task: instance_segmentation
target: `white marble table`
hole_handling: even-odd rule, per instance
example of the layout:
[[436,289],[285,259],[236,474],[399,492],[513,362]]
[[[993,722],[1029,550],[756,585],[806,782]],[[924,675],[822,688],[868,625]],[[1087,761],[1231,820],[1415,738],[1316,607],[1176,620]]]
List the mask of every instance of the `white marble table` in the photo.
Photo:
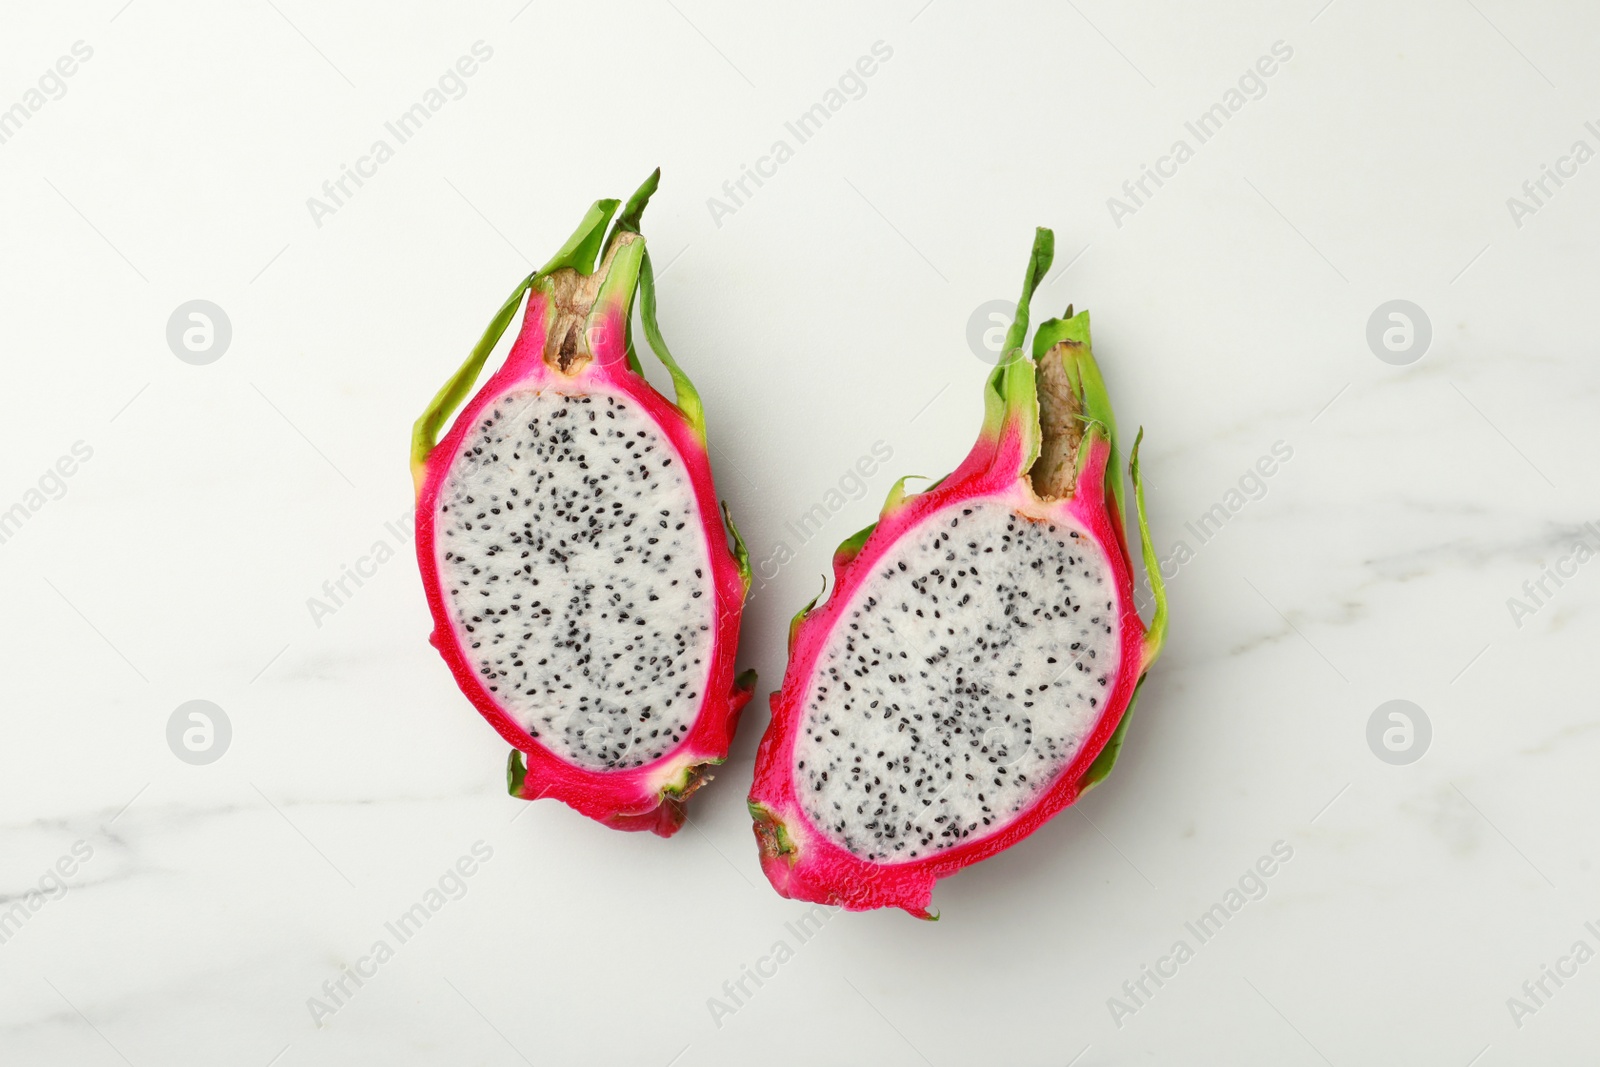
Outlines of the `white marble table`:
[[[1019,5],[982,15],[952,0],[758,10],[726,2],[341,6],[98,0],[0,13],[0,287],[5,327],[0,526],[0,1063],[61,1065],[606,1064],[1567,1064],[1590,1063],[1600,997],[1595,646],[1600,627],[1594,295],[1600,282],[1600,79],[1588,50],[1600,18],[1585,4],[1431,4]],[[1036,307],[1093,309],[1097,350],[1126,427],[1143,425],[1155,538],[1171,564],[1172,630],[1112,779],[1019,847],[941,884],[934,925],[894,914],[834,915],[808,929],[762,879],[743,803],[768,691],[782,675],[785,622],[899,473],[948,471],[972,442],[986,367],[966,341],[974,312],[1014,296],[1034,225],[1054,226],[1061,253]],[[559,806],[504,795],[504,746],[465,703],[432,649],[408,533],[408,426],[518,277],[553,251],[592,198],[625,194],[658,162],[665,178],[645,223],[660,264],[663,327],[707,401],[719,480],[765,573],[747,614],[742,658],[763,680],[731,758],[674,840],[608,832]],[[192,299],[216,304],[231,326],[221,358],[196,366],[168,348],[168,317]],[[168,720],[194,699],[220,707],[231,729],[218,760],[191,765],[168,747]],[[1367,343],[1369,317],[1395,299],[1420,307],[1432,338],[1385,361]],[[1369,719],[1392,699],[1416,711],[1369,746]],[[863,491],[841,478],[874,447],[893,454]],[[830,518],[807,538],[793,524],[820,501]],[[878,46],[871,77],[845,76]],[[830,117],[790,128],[819,102]]]

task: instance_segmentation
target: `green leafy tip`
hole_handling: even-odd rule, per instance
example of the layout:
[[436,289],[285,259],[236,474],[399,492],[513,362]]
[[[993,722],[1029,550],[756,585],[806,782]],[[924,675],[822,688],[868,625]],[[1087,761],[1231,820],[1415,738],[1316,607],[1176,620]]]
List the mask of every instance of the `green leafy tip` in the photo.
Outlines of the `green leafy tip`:
[[507,772],[508,791],[511,796],[522,798],[527,771],[521,751],[513,748],[508,759]]
[[485,332],[464,363],[437,393],[424,413],[414,422],[411,446],[411,467],[416,491],[420,494],[425,474],[426,460],[436,443],[441,426],[466,397],[485,362],[519,308],[523,297],[535,280],[536,275],[530,275],[520,283],[495,315]]
[[698,392],[687,375],[679,366],[671,354],[660,331],[656,315],[656,288],[652,262],[646,250],[642,261],[639,280],[640,298],[640,314],[646,338],[653,352],[669,372],[674,385],[677,406],[682,413],[702,446],[706,446],[706,430],[703,406]]
[[841,542],[834,552],[833,561],[836,568],[846,565],[858,555],[883,519],[888,517],[901,507],[907,497],[911,495],[906,488],[906,483],[911,480],[926,480],[924,475],[906,475],[897,480],[890,488],[880,512],[879,520],[863,528]]
[[[640,224],[643,211],[659,185],[660,170],[658,167],[634,193],[625,204],[607,240],[607,251],[621,233],[640,233]],[[628,367],[638,375],[643,373],[633,341],[631,314],[625,324],[625,355]]]
[[1117,760],[1145,678],[1144,674],[1157,659],[1163,647],[1168,623],[1168,604],[1162,576],[1148,526],[1139,465],[1139,450],[1142,440],[1142,428],[1136,436],[1129,463],[1129,476],[1133,484],[1142,558],[1155,603],[1155,610],[1143,643],[1140,668],[1141,676],[1122,718],[1105,747],[1085,773],[1081,783],[1083,792],[1107,778]]
[[1102,750],[1080,780],[1080,791],[1085,792],[1106,779],[1118,760],[1145,678],[1144,672],[1154,663],[1164,643],[1168,617],[1167,598],[1146,519],[1138,455],[1142,437],[1142,429],[1136,436],[1129,463],[1129,475],[1134,487],[1143,562],[1149,579],[1156,608],[1141,651],[1140,679],[1118,725]]
[[606,244],[607,226],[622,203],[615,199],[602,199],[595,202],[568,240],[534,277],[541,278],[561,269],[571,269],[582,275],[592,274],[598,263],[601,250]]
[[640,223],[643,211],[658,187],[661,172],[658,166],[628,200],[617,220],[610,239],[614,240],[617,234],[623,232],[640,233]]
[[1141,678],[1129,703],[1118,725],[1102,750],[1080,780],[1080,795],[1101,782],[1107,777],[1118,760],[1143,682]]
[[986,385],[985,433],[998,436],[1007,421],[1016,419],[1024,435],[1024,470],[1031,465],[1038,451],[1039,439],[1034,367],[1032,362],[1022,357],[1022,346],[1028,331],[1031,299],[1053,260],[1054,238],[1051,229],[1038,227],[1025,273],[1022,291],[1013,320],[1006,334],[999,363],[991,374]]
[[[591,275],[602,261],[601,250],[608,250],[621,232],[637,233],[640,218],[659,181],[659,169],[655,170],[623,207],[621,200],[597,199],[563,246],[542,268],[524,278],[497,312],[477,344],[457,371],[443,386],[413,426],[410,457],[414,484],[419,493],[423,482],[427,457],[437,443],[440,428],[467,396],[487,360],[517,312],[525,293],[555,271],[569,268],[581,275]],[[633,280],[625,276],[632,267],[632,262],[619,263],[614,289],[626,286],[631,297]],[[620,207],[624,211],[608,232],[608,228]]]
[[892,485],[880,510],[880,519],[888,517],[899,509],[910,494],[907,489],[907,482],[911,480],[927,480],[925,476],[912,474],[903,476]]
[[846,538],[837,547],[833,555],[833,563],[836,568],[845,566],[857,556],[876,529],[878,522],[875,521]]
[[1155,609],[1145,638],[1141,670],[1147,670],[1155,661],[1164,645],[1168,621],[1168,603],[1158,558],[1154,548],[1148,524],[1139,465],[1139,449],[1142,439],[1142,428],[1136,436],[1130,460],[1130,476],[1134,489],[1142,558],[1155,603]]
[[816,605],[826,590],[827,584],[826,577],[822,578],[822,587],[816,595],[793,616],[790,623],[788,634],[788,651],[792,654],[799,628],[808,614]]
[[726,501],[721,501],[722,516],[733,543],[733,552],[743,586],[744,595],[747,597],[752,584],[752,571],[747,547],[733,520]]

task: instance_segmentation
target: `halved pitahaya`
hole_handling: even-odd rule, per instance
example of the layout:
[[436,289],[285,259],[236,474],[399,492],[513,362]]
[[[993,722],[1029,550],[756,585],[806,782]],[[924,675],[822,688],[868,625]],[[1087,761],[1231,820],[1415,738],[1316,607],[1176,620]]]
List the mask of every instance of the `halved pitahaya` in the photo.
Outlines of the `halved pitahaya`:
[[[660,175],[655,172],[606,230],[620,202],[599,200],[555,258],[516,288],[469,357],[415,425],[412,446],[418,557],[435,628],[431,637],[467,697],[513,747],[508,770],[510,792],[527,800],[550,796],[611,827],[670,835],[683,824],[683,800],[709,778],[704,767],[723,761],[755,675],[733,676],[742,603],[751,581],[746,551],[713,488],[700,397],[669,354],[656,325],[653,271],[637,225]],[[442,442],[434,443],[441,425],[464,397],[527,292],[524,326],[505,364],[468,403]],[[675,381],[676,406],[658,393],[642,376],[631,336],[630,311],[638,289],[646,338]]]
[[825,605],[804,607],[791,625],[789,666],[758,752],[750,805],[765,872],[781,895],[858,910],[894,906],[928,919],[934,880],[1011,846],[1107,775],[1116,757],[1138,687],[1161,647],[1166,627],[1166,598],[1144,518],[1136,446],[1129,467],[1138,505],[1142,555],[1157,606],[1148,633],[1136,611],[1112,408],[1090,347],[1088,312],[1043,323],[1034,339],[1031,360],[1022,353],[1031,294],[1053,258],[1053,235],[1039,229],[1003,360],[986,383],[986,416],[977,444],[957,470],[924,493],[907,494],[903,478],[890,493],[878,522],[843,543],[834,556],[835,588]]

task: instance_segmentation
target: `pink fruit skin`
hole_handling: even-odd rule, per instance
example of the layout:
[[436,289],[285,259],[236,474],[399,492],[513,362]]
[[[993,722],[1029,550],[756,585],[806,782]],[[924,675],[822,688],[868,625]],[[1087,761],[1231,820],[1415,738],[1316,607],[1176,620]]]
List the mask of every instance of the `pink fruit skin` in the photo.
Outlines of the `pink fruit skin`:
[[[429,640],[444,658],[460,688],[502,737],[527,758],[523,799],[554,798],[615,829],[651,831],[666,838],[676,832],[684,822],[681,800],[706,779],[695,767],[725,758],[741,711],[752,693],[734,685],[734,660],[744,593],[741,575],[723,534],[707,453],[683,414],[628,365],[625,346],[627,300],[604,309],[588,336],[594,358],[571,376],[547,365],[543,353],[550,299],[545,289],[530,289],[523,327],[505,363],[456,418],[450,430],[427,457],[416,509],[416,546],[427,599],[436,626]],[[678,747],[644,767],[617,771],[587,771],[558,758],[505,713],[466,660],[441,586],[434,525],[437,496],[460,446],[484,408],[508,392],[530,389],[572,393],[609,392],[620,394],[644,410],[672,443],[690,476],[706,540],[716,609],[713,661],[705,693],[703,709]]]
[[[1033,497],[1018,474],[1025,466],[1023,437],[1015,420],[1007,420],[996,434],[986,431],[957,470],[934,490],[909,497],[886,513],[854,558],[842,551],[834,557],[835,588],[825,604],[806,616],[795,633],[783,687],[771,696],[772,722],[758,749],[751,801],[768,815],[757,814],[756,834],[766,875],[782,896],[856,910],[897,907],[927,919],[935,881],[1005,849],[1025,837],[1080,796],[1084,774],[1104,748],[1127,710],[1147,662],[1144,651],[1145,628],[1134,606],[1133,575],[1122,518],[1114,501],[1107,501],[1104,489],[1112,446],[1102,437],[1095,441],[1073,497],[1048,504]],[[864,861],[812,830],[795,794],[792,751],[816,661],[834,626],[850,606],[855,590],[873,574],[875,562],[915,525],[937,510],[981,498],[996,498],[1043,520],[1057,515],[1074,520],[1097,540],[1111,564],[1121,620],[1121,659],[1104,714],[1074,760],[1024,814],[992,835],[910,862],[887,864]],[[775,840],[774,818],[795,849],[785,852]]]

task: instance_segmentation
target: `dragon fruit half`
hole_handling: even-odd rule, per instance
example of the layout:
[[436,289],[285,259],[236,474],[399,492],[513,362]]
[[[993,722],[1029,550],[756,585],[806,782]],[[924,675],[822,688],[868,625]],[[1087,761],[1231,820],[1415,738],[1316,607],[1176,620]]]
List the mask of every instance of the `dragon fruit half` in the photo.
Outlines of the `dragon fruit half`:
[[[683,800],[709,778],[704,769],[725,759],[738,717],[754,686],[754,673],[734,678],[734,657],[743,602],[750,580],[747,553],[713,488],[700,398],[668,352],[656,324],[654,278],[638,220],[660,176],[657,170],[621,210],[618,200],[599,200],[552,261],[520,283],[469,357],[415,425],[412,446],[418,557],[435,628],[431,637],[466,696],[511,745],[509,791],[527,800],[550,796],[609,826],[670,836],[683,824]],[[523,328],[504,365],[469,402],[444,439],[434,444],[441,426],[465,395],[526,294]],[[642,375],[631,332],[631,307],[637,289],[646,340],[674,379],[676,405],[659,394]]]
[[1015,844],[1108,774],[1117,755],[1137,690],[1163,643],[1167,613],[1164,589],[1145,522],[1136,441],[1129,467],[1137,505],[1142,554],[1156,607],[1148,632],[1135,609],[1132,563],[1124,528],[1124,491],[1111,404],[1091,350],[1088,312],[1047,321],[1036,331],[1030,360],[1022,353],[1030,297],[1054,255],[1051,231],[1038,230],[1017,313],[985,392],[985,421],[974,449],[952,474],[919,495],[896,483],[876,523],[844,542],[834,555],[835,591],[821,608],[814,599],[791,623],[788,668],[758,753],[750,804],[765,873],[781,895],[856,910],[895,906],[927,919],[935,880]]

